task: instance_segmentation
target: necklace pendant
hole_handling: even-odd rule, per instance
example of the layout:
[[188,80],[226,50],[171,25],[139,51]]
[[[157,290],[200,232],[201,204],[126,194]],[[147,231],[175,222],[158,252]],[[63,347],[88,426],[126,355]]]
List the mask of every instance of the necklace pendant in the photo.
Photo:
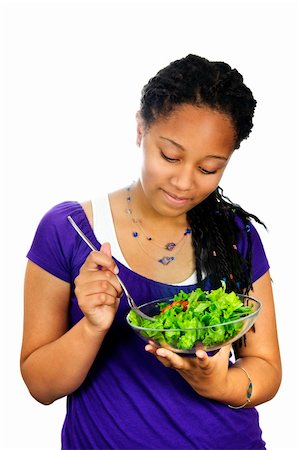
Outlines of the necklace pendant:
[[166,256],[162,258],[157,261],[159,262],[163,265],[167,265],[176,258],[172,257],[166,257]]
[[165,249],[169,251],[172,251],[176,246],[177,245],[173,242],[169,242],[171,243],[167,243],[165,246]]

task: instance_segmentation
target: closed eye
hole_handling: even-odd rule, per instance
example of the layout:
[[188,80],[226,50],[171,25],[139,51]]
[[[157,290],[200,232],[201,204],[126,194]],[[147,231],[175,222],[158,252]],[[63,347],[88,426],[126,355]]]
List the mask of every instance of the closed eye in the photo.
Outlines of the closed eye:
[[[171,163],[174,163],[179,161],[179,159],[177,158],[172,158],[168,156],[162,151],[160,151],[162,158]],[[211,171],[209,171],[203,168],[204,167],[199,167],[199,170],[204,174],[209,175],[214,174],[218,171],[217,170]]]
[[166,155],[161,151],[161,156],[167,161],[173,163],[178,161],[179,160],[175,158],[171,158]]
[[214,170],[216,171],[209,171],[201,167],[199,167],[199,170],[204,174],[211,175],[209,174],[214,174],[218,171]]

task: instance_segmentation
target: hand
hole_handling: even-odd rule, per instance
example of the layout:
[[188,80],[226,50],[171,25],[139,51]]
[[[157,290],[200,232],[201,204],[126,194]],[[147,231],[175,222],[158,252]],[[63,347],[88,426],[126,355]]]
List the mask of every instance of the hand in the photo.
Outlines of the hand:
[[228,364],[231,347],[228,345],[219,350],[214,356],[209,356],[204,350],[197,350],[195,357],[184,357],[165,348],[159,348],[148,343],[144,349],[157,357],[157,359],[165,366],[177,370],[180,374],[193,388],[196,392],[205,397],[215,399],[220,401],[224,389],[227,382]]
[[75,280],[75,293],[77,297],[79,306],[86,318],[88,323],[94,331],[106,331],[110,328],[119,305],[119,300],[122,290],[118,281],[115,275],[116,264],[112,258],[110,246],[108,243],[103,243],[99,252],[94,251],[89,254],[85,262],[81,268],[78,276]]

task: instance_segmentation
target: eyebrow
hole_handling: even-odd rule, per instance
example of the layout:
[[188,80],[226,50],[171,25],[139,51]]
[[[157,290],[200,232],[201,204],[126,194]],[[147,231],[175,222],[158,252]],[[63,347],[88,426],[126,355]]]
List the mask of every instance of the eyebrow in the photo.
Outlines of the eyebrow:
[[160,137],[160,138],[167,141],[171,143],[183,151],[185,151],[185,148],[180,144],[176,142],[171,139],[161,136]]
[[[171,139],[161,136],[160,137],[160,138],[169,142],[178,148],[183,151],[185,151],[185,148],[180,144],[176,142]],[[227,161],[228,159],[228,158],[218,155],[207,155],[204,159],[211,158]]]

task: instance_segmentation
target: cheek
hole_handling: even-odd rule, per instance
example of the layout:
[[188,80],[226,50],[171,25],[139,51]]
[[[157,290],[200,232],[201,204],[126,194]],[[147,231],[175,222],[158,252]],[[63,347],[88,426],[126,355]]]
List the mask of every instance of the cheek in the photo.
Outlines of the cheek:
[[156,182],[158,178],[156,170],[154,166],[150,160],[150,162],[145,159],[147,158],[143,158],[141,170],[141,179],[143,187],[143,190],[146,192],[151,190]]
[[204,175],[204,177],[201,181],[201,186],[204,190],[208,191],[212,191],[216,189],[219,184],[221,177],[222,176],[210,175]]
[[153,181],[155,180],[157,181],[160,177],[164,178],[167,174],[167,167],[165,167],[162,163],[159,158],[154,157],[147,157],[145,152],[143,156],[142,167],[142,177],[145,179]]
[[219,184],[220,178],[221,180],[221,174],[220,176],[208,175],[202,175],[204,176],[200,176],[200,178],[197,182],[197,188],[198,200],[201,201],[208,197],[210,194],[216,190]]

